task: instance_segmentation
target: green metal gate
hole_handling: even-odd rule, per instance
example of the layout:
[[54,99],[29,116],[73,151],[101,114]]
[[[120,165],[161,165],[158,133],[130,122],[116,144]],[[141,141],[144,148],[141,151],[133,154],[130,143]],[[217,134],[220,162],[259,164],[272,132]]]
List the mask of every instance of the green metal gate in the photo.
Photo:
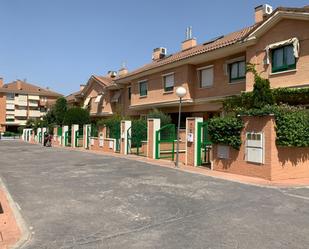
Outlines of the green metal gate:
[[91,125],[87,125],[86,127],[87,131],[86,129],[86,134],[83,135],[86,136],[85,143],[86,141],[86,145],[85,148],[88,149],[90,148],[90,144],[91,130]]
[[76,137],[76,145],[74,146],[78,147],[82,147],[83,145],[84,132],[83,125],[79,125],[79,128],[75,135]]
[[70,143],[69,138],[69,132],[70,134],[69,130],[70,132],[69,127],[68,129],[64,134],[64,140],[63,138],[64,142],[64,146],[69,146]]
[[38,140],[41,145],[42,142],[42,128],[38,133]]
[[212,144],[209,138],[208,129],[208,123],[206,122],[199,122],[197,128],[197,165],[200,166],[204,165],[206,166],[210,166],[211,164],[210,154],[211,150],[211,144]]
[[78,129],[73,132],[75,132],[74,137],[75,138],[74,141],[74,145],[75,147],[79,147],[79,130]]
[[57,130],[58,142],[62,144],[62,127],[57,127]]
[[69,126],[68,129],[67,134],[68,132],[67,137],[67,141],[66,146],[71,147],[72,139],[72,126]]
[[156,156],[155,154],[156,159],[167,158],[174,160],[175,152],[176,131],[175,126],[174,124],[167,124],[161,128],[157,131],[156,132]]
[[144,143],[147,139],[147,124],[139,122],[135,122],[133,121],[132,125],[127,131],[127,150],[128,154],[133,154],[141,156],[146,156],[146,150],[144,146],[143,148],[143,141]]

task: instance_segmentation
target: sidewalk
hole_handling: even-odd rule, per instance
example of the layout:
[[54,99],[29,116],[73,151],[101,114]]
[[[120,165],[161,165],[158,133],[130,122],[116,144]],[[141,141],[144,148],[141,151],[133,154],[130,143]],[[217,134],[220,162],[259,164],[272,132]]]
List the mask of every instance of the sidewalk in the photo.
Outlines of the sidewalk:
[[101,155],[105,155],[139,161],[158,166],[166,167],[191,173],[194,173],[225,180],[246,184],[264,187],[309,187],[309,178],[293,179],[282,180],[270,181],[265,179],[234,174],[223,172],[218,171],[214,171],[204,167],[200,167],[186,166],[184,164],[180,164],[179,168],[175,168],[175,164],[172,161],[159,159],[161,160],[152,159],[140,156],[132,155],[124,155],[117,153],[104,152],[92,150],[88,150],[81,148],[76,148],[56,146],[54,147],[59,148],[63,148],[71,150],[76,150],[84,152],[96,154]]
[[21,236],[21,232],[17,224],[15,217],[11,208],[9,204],[8,198],[7,198],[3,189],[1,189],[1,184],[0,187],[0,204],[2,207],[2,211],[0,207],[0,248],[2,249],[6,249],[10,248],[20,240]]

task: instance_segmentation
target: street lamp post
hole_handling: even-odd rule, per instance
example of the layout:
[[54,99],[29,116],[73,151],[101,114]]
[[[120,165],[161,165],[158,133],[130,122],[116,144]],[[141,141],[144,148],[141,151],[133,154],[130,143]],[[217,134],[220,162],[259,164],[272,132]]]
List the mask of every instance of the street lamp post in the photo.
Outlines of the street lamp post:
[[179,167],[179,140],[180,128],[181,116],[181,112],[182,98],[185,96],[187,92],[185,88],[183,87],[178,87],[176,90],[176,94],[179,98],[179,110],[178,119],[177,136],[176,154],[176,158],[175,167]]

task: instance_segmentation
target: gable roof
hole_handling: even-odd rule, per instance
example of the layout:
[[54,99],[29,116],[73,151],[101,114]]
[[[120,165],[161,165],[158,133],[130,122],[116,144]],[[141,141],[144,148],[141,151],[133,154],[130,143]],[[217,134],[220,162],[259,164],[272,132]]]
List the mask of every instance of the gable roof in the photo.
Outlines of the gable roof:
[[176,53],[154,61],[141,67],[136,69],[121,77],[116,78],[116,81],[137,75],[140,73],[163,66],[169,64],[177,62],[194,56],[209,52],[235,44],[239,42],[243,42],[247,37],[261,27],[278,13],[284,15],[281,13],[287,12],[296,15],[296,13],[309,13],[309,7],[299,8],[292,8],[280,7],[275,9],[271,15],[263,21],[242,29],[238,31],[228,34],[212,41],[201,44],[189,49],[182,51]]
[[75,92],[70,94],[65,97],[68,102],[75,102],[79,101],[77,99],[80,94],[82,90]]
[[12,92],[17,93],[32,94],[42,96],[59,97],[63,95],[45,88],[43,88],[39,86],[19,80],[20,81],[14,81],[10,83],[5,84],[0,88],[0,92],[8,92],[6,93]]
[[246,39],[246,40],[250,40],[252,38],[258,37],[266,32],[277,23],[282,19],[285,18],[304,20],[309,20],[309,7],[304,6],[306,7],[300,8],[279,7],[277,9],[273,11],[270,15],[252,30]]
[[107,87],[113,84],[113,78],[107,76],[103,76],[91,75],[91,76],[88,81],[86,85],[82,91],[79,92],[81,93],[76,94],[77,97],[80,96],[84,95],[90,88],[91,86],[94,82],[97,83],[103,88]]
[[240,30],[221,37],[211,42],[206,42],[189,49],[182,51],[174,53],[176,54],[168,55],[161,59],[156,60],[137,69],[130,72],[122,77],[117,78],[120,79],[135,75],[142,72],[162,66],[172,63],[194,56],[212,51],[221,48],[234,44],[242,39],[248,35],[250,31],[254,29],[256,25],[252,25],[254,26],[247,27]]

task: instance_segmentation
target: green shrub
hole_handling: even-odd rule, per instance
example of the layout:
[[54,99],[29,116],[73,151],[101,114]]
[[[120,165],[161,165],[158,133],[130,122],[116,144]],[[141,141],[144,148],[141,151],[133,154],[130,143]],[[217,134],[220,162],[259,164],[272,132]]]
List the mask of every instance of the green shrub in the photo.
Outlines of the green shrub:
[[92,123],[91,126],[91,137],[98,137],[98,126],[96,124]]
[[209,130],[209,134],[212,142],[216,144],[221,144],[228,145],[234,148],[235,149],[239,150],[239,149],[241,145],[241,136],[240,138],[242,127],[243,129],[243,122],[239,118],[231,117],[225,117],[223,118],[217,117],[210,119],[208,128]]
[[106,119],[99,120],[97,123],[97,127],[106,126],[107,130],[107,136],[110,138],[120,138],[120,125],[121,121],[123,118],[119,114],[115,114],[111,117]]
[[284,146],[305,147],[309,147],[309,110],[304,109],[299,107],[295,107],[286,105],[267,105],[260,109],[248,109],[250,110],[242,109],[238,109],[238,114],[242,115],[259,116],[273,114],[275,118],[276,126],[276,144],[279,145]]
[[276,135],[277,133],[276,141],[277,145],[285,146],[304,147],[309,147],[309,111],[307,110],[280,109],[275,115],[276,121]]
[[147,115],[147,118],[157,118],[161,120],[161,127],[163,127],[165,125],[170,124],[172,123],[172,119],[171,119],[170,115],[166,114],[163,112],[159,110],[156,109],[152,111]]
[[90,118],[89,111],[79,107],[72,107],[66,111],[63,121],[63,124],[71,126],[71,125],[76,124],[83,126],[82,125],[90,123]]
[[131,139],[132,147],[140,147],[141,145],[140,141],[146,141],[147,139],[147,120],[143,119],[135,119],[137,120],[132,120],[131,133]]
[[59,97],[56,102],[55,106],[53,108],[53,114],[58,125],[63,125],[64,123],[64,119],[68,108],[67,105],[67,100],[63,97]]
[[19,136],[19,134],[17,133],[12,132],[8,131],[7,131],[3,133],[3,136],[10,137]]
[[278,104],[282,103],[290,105],[305,105],[309,104],[309,88],[278,88],[273,90],[273,93],[275,101]]

